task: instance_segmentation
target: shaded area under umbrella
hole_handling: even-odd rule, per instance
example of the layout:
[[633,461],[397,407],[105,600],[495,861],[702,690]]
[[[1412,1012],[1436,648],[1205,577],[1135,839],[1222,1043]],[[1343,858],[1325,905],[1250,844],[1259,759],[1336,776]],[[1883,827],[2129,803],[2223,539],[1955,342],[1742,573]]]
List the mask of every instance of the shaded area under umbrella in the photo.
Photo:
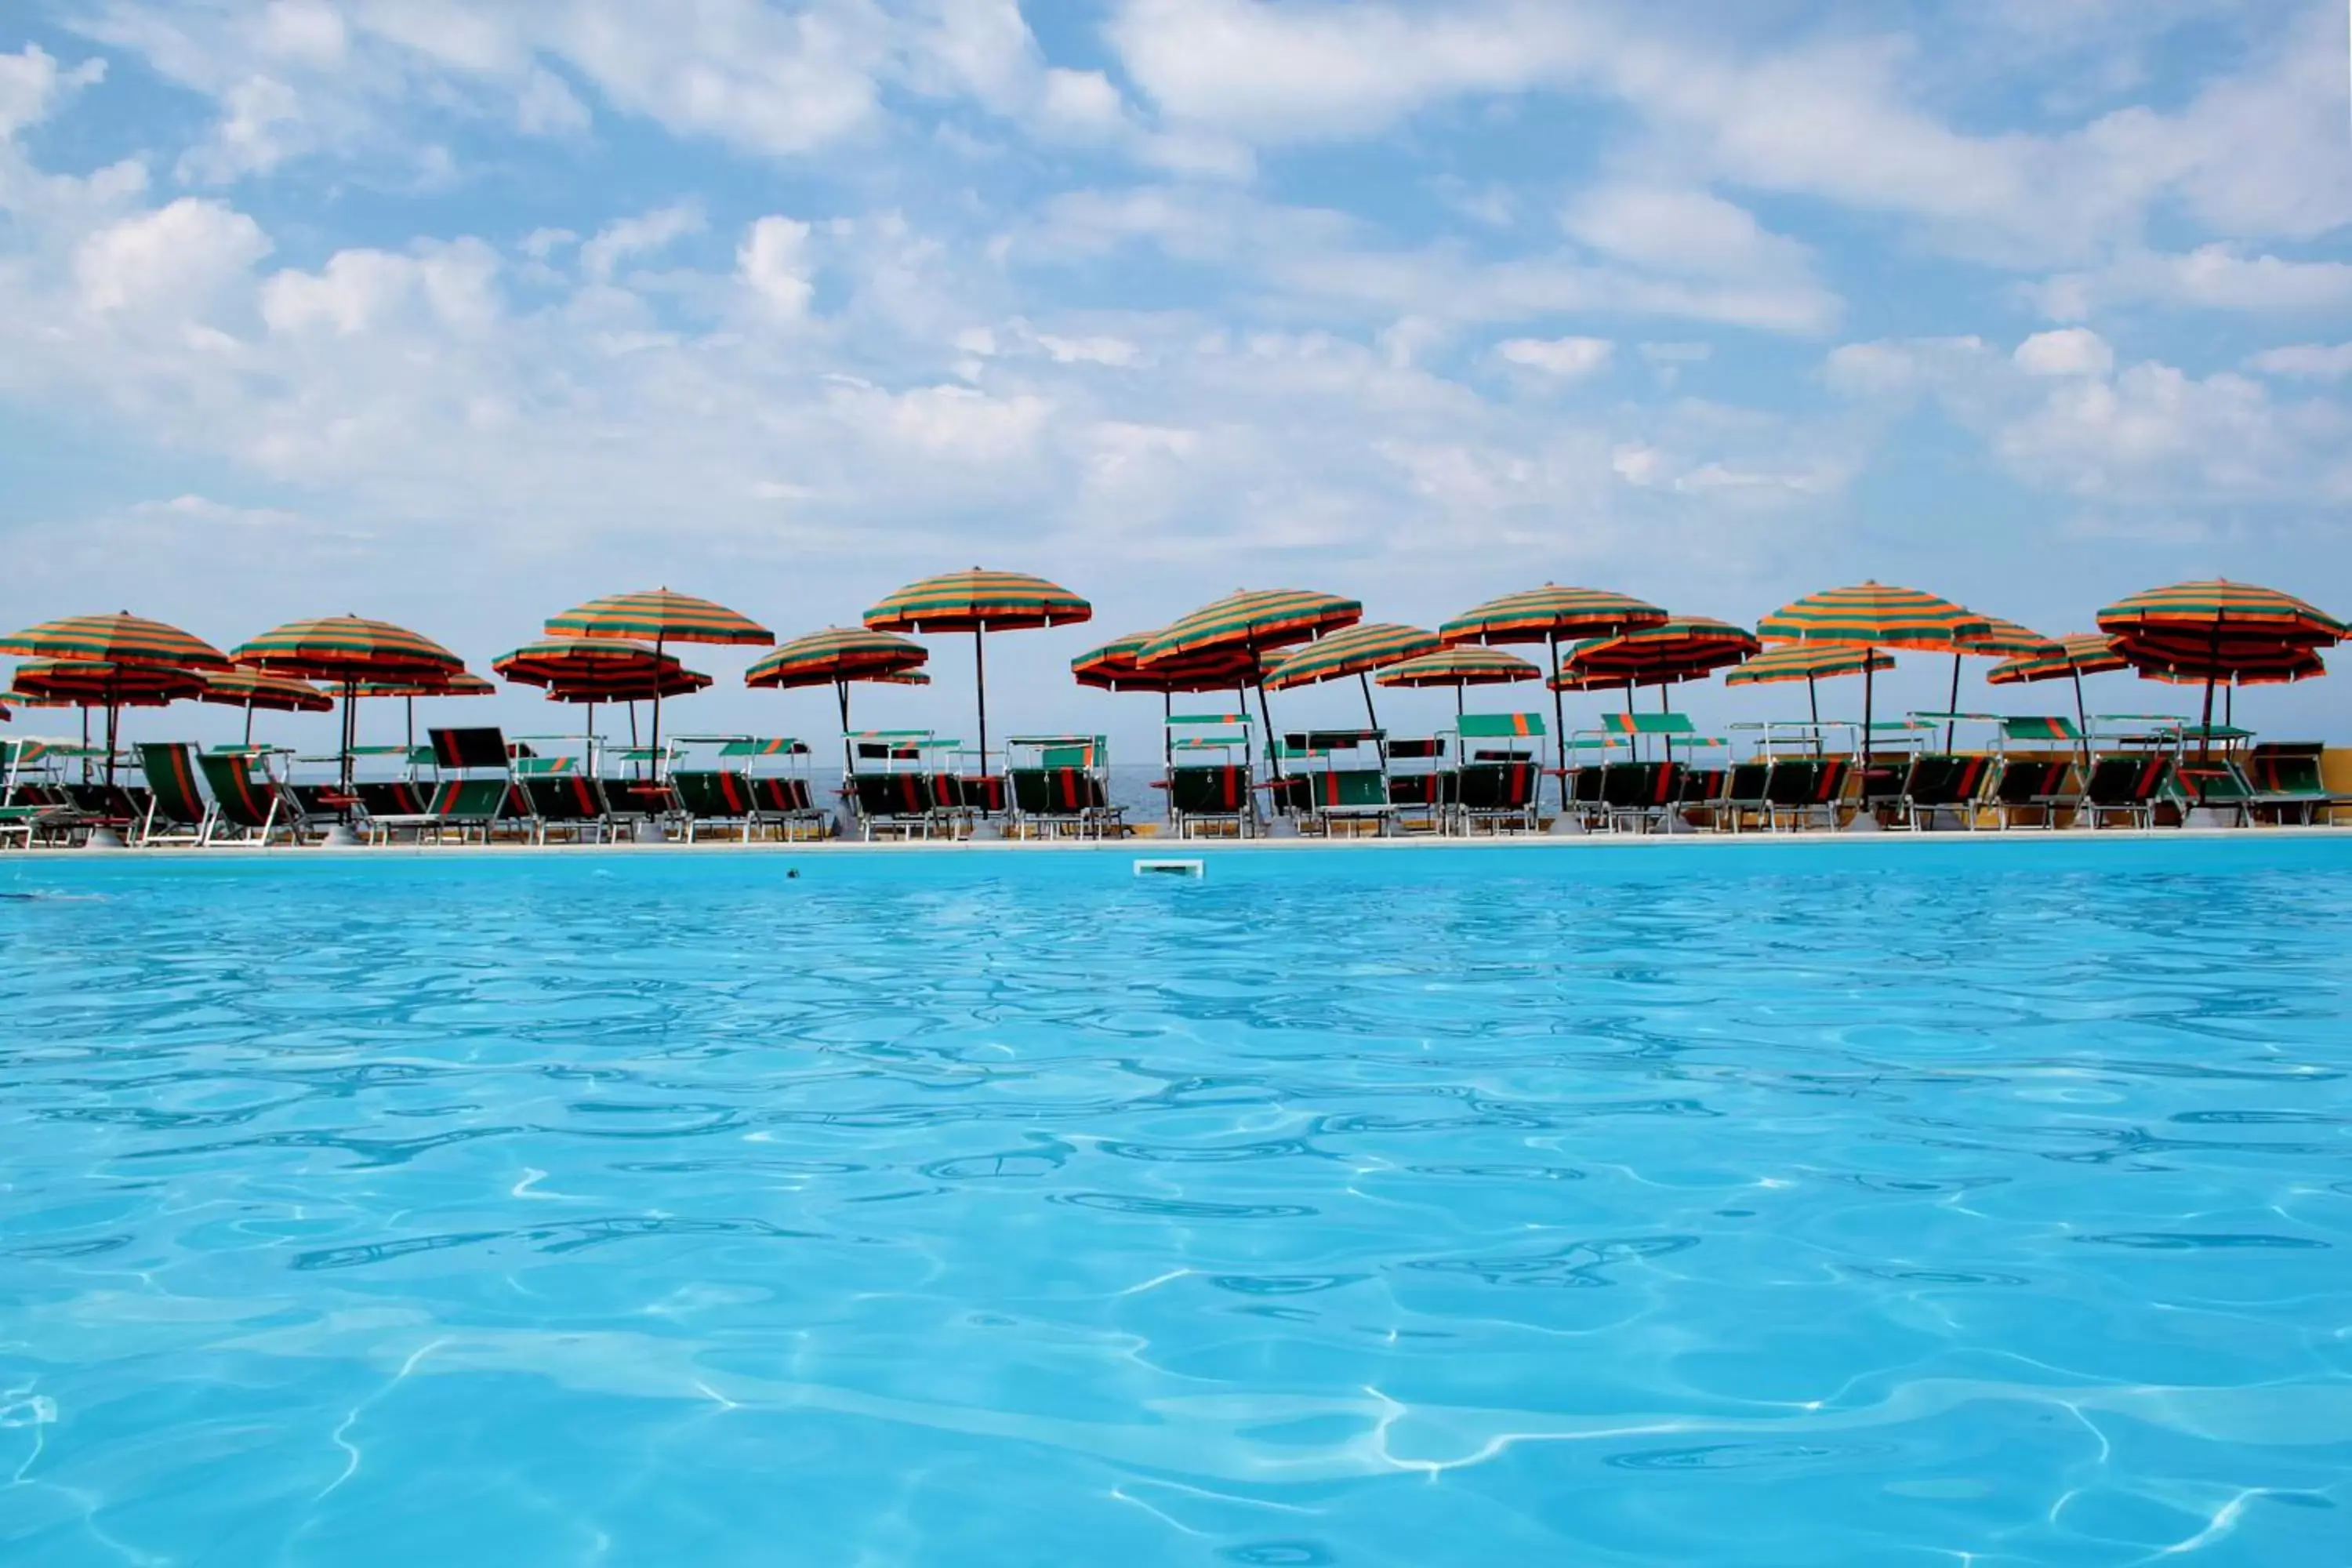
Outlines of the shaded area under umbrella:
[[[664,588],[610,595],[586,603],[549,619],[542,629],[548,637],[650,641],[656,656],[671,642],[736,646],[766,646],[774,642],[773,633],[748,617],[709,600]],[[663,695],[656,681],[654,685],[651,749],[659,752]]]
[[2127,669],[2130,662],[2116,649],[2115,639],[2105,634],[2072,634],[2053,640],[2052,650],[2009,658],[1987,673],[1988,685],[2002,686],[2063,679],[2071,682],[2075,700],[2085,779],[2093,762],[2090,727],[2083,685],[2083,676]]
[[[174,626],[124,612],[67,617],[36,625],[0,641],[0,652],[35,660],[60,661],[93,667],[85,672],[120,689],[141,679],[138,672],[154,669],[175,670],[228,669],[232,661],[217,648]],[[108,714],[106,782],[111,786],[115,777],[115,744],[121,698],[88,706],[104,706]]]
[[982,775],[988,772],[985,653],[985,635],[991,631],[1036,629],[1090,621],[1093,608],[1088,601],[1064,586],[1028,574],[974,568],[927,577],[897,589],[866,610],[862,622],[868,630],[917,634],[970,632],[973,638],[980,763]]
[[1138,653],[1137,663],[1144,671],[1195,661],[1208,656],[1241,654],[1255,689],[1275,779],[1284,777],[1265,697],[1265,668],[1268,654],[1353,626],[1363,618],[1360,601],[1308,590],[1243,590],[1202,606],[1164,627]]
[[[1992,623],[1949,601],[1913,589],[1866,581],[1861,584],[1822,591],[1789,604],[1759,624],[1758,633],[1765,642],[1843,645],[1865,650],[1964,651],[1970,638],[1990,636]],[[1860,763],[1866,777],[1871,763],[1875,664],[1864,662],[1864,705]]]
[[1383,669],[1374,679],[1382,687],[1414,689],[1453,686],[1456,692],[1457,720],[1465,711],[1466,689],[1472,686],[1504,685],[1540,679],[1543,672],[1532,662],[1497,647],[1466,643],[1422,655]]
[[[1545,671],[1558,672],[1562,641],[1607,637],[1670,620],[1669,611],[1641,599],[1614,591],[1549,584],[1490,600],[1443,624],[1439,636],[1447,644],[1543,644],[1547,650]],[[1555,723],[1559,747],[1559,784],[1562,811],[1568,806],[1564,700],[1555,689]]]
[[105,781],[110,787],[115,781],[120,710],[125,707],[158,708],[203,695],[205,676],[194,670],[87,659],[59,659],[21,664],[14,675],[13,689],[26,701],[57,707],[105,711]]
[[798,689],[831,684],[835,689],[844,752],[845,781],[856,773],[851,730],[850,685],[855,682],[916,683],[907,678],[919,676],[923,684],[929,679],[919,672],[929,658],[928,648],[888,631],[834,626],[792,639],[755,662],[744,675],[745,686],[757,689]]
[[1361,622],[1291,649],[1267,664],[1261,681],[1265,689],[1278,690],[1353,677],[1360,684],[1370,729],[1379,731],[1381,726],[1370,687],[1370,674],[1414,658],[1438,651],[1443,646],[1434,631],[1396,623]]
[[[1614,689],[1621,685],[1627,690],[1627,711],[1633,712],[1632,690],[1637,685],[1659,686],[1662,713],[1668,709],[1665,688],[1739,665],[1760,650],[1760,641],[1746,629],[1712,617],[1686,616],[1578,644],[1561,662],[1550,683],[1555,690]],[[1672,737],[1665,739],[1666,759],[1672,761]]]

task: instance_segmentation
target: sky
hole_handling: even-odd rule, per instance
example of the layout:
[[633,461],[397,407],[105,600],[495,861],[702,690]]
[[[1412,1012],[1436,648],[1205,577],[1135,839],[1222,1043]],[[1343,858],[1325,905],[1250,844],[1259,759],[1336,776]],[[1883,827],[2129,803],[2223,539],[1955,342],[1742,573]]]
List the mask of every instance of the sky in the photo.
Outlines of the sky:
[[[0,623],[129,607],[229,646],[289,618],[346,611],[399,621],[441,639],[478,668],[583,598],[662,584],[719,599],[787,636],[840,623],[910,578],[969,564],[1043,574],[1094,601],[1093,625],[991,639],[993,728],[1104,730],[1149,756],[1158,703],[1075,689],[1068,658],[1238,587],[1309,587],[1360,597],[1371,617],[1432,626],[1485,598],[1549,581],[1627,590],[1682,612],[1750,622],[1804,592],[1868,578],[1906,584],[2060,635],[2133,589],[2217,574],[2276,585],[2352,615],[2352,113],[2342,0],[12,0],[0,24]],[[831,735],[830,695],[744,692],[742,649],[689,650],[719,683],[674,723]],[[969,733],[969,647],[946,639],[929,688],[866,693],[859,721]],[[2352,737],[2342,679],[2243,693],[2239,714],[2273,732]],[[1676,699],[1707,722],[1788,715],[1802,700],[1702,687]],[[1915,656],[1881,685],[1890,706],[1941,707],[1949,662]],[[440,714],[553,731],[575,717],[517,693]],[[1277,697],[1284,722],[1349,720],[1359,697],[1339,686]],[[2095,709],[2183,711],[2179,693],[2110,676]],[[1963,707],[2055,711],[2057,688],[1991,692],[1970,675]],[[1382,714],[1399,731],[1434,724],[1452,698],[1410,693]],[[142,732],[203,735],[224,721],[183,709],[140,719]],[[326,742],[327,721],[285,720],[295,743]]]

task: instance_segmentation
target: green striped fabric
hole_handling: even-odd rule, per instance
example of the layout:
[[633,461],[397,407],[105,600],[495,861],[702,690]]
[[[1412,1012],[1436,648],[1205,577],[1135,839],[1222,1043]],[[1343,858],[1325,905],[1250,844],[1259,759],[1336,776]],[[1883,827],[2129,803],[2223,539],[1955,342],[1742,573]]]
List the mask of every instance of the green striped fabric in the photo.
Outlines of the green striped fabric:
[[2011,658],[2055,657],[2062,649],[2060,642],[1999,616],[1988,616],[1982,617],[1989,626],[1986,632],[1963,638],[1964,647],[1957,651],[1989,657]]
[[152,664],[188,668],[229,668],[231,660],[210,645],[176,627],[124,612],[76,616],[42,623],[0,641],[0,652],[26,658]]
[[327,711],[334,706],[329,695],[306,682],[251,669],[205,673],[197,700],[205,703],[273,711]]
[[1891,654],[1849,645],[1822,643],[1787,645],[1766,649],[1727,675],[1726,685],[1759,684],[1790,680],[1831,679],[1893,668],[1896,661]]
[[569,685],[623,684],[649,684],[660,679],[676,679],[683,670],[678,659],[635,639],[569,635],[544,638],[512,650],[492,661],[492,669],[507,680],[544,689]]
[[1263,683],[1270,689],[1282,689],[1367,673],[1440,649],[1437,635],[1419,627],[1391,623],[1360,623],[1294,648],[1267,666]]
[[2137,593],[2099,611],[2097,626],[2111,634],[2136,636],[2158,630],[2203,632],[2217,627],[2273,635],[2283,640],[2311,646],[2327,646],[2352,635],[2345,623],[2293,595],[2276,590],[2220,579],[2179,584]]
[[1259,677],[1260,664],[1244,648],[1167,660],[1147,670],[1138,663],[1143,648],[1160,634],[1156,630],[1129,634],[1081,654],[1070,662],[1074,679],[1082,685],[1106,689],[1181,694],[1229,689],[1254,683]]
[[446,679],[463,670],[462,661],[446,648],[418,633],[382,621],[347,616],[291,622],[236,647],[236,662],[297,678],[341,681]]
[[2058,652],[2011,658],[1989,670],[1985,678],[1989,684],[2002,685],[2030,682],[2122,670],[2130,664],[2116,648],[2115,639],[2103,633],[2070,635],[2054,640]]
[[1213,653],[1239,651],[1255,657],[1352,626],[1362,619],[1362,606],[1359,601],[1311,591],[1295,590],[1239,591],[1192,612],[1161,630],[1139,654],[1138,664],[1147,670],[1163,663]]
[[1505,713],[1501,714],[1467,714],[1461,717],[1456,725],[1457,732],[1465,738],[1542,737],[1547,731],[1542,715],[1535,713]]
[[1684,617],[1579,644],[1563,658],[1558,677],[1579,682],[1579,689],[1591,689],[1594,679],[1664,683],[1702,676],[1726,667],[1738,665],[1760,650],[1760,641],[1743,628],[1709,617]]
[[926,647],[888,632],[866,628],[829,627],[786,642],[755,662],[746,673],[745,685],[755,688],[793,689],[854,680],[879,679],[913,672],[929,660]]
[[2216,684],[2243,686],[2293,683],[2326,675],[2325,661],[2312,647],[2276,642],[2262,647],[2225,647],[2217,656],[2201,647],[2147,644],[2131,637],[2117,639],[2124,657],[2142,677],[2176,684]]
[[1786,642],[1836,642],[1867,647],[1948,652],[1965,651],[1969,639],[1990,635],[1991,622],[1948,601],[1916,590],[1866,582],[1857,585],[1822,591],[1785,606],[1761,622],[1758,631],[1764,640]]
[[1086,599],[1057,584],[1027,574],[975,568],[932,576],[901,587],[869,608],[863,616],[865,626],[877,631],[939,632],[1024,629],[1085,622],[1092,617],[1092,607]]
[[1603,590],[1546,584],[1542,587],[1504,596],[1481,605],[1444,624],[1439,634],[1445,644],[1538,642],[1559,639],[1607,637],[1633,628],[1664,623],[1671,618],[1666,610],[1630,595]]
[[1535,663],[1499,648],[1475,644],[1465,644],[1421,656],[1382,670],[1375,679],[1383,687],[1412,688],[1507,684],[1540,679],[1542,672]]
[[576,704],[643,701],[694,694],[710,687],[712,677],[673,665],[658,672],[634,671],[621,676],[582,676],[548,682],[544,690],[549,700]]
[[612,595],[584,603],[544,623],[547,636],[637,638],[664,642],[765,646],[775,640],[769,630],[740,614],[707,599],[662,588]]
[[480,697],[495,695],[496,687],[484,678],[461,670],[452,674],[445,679],[426,679],[373,680],[358,682],[353,694],[361,698],[384,698]]
[[205,689],[205,677],[194,670],[143,664],[64,659],[19,665],[13,681],[14,689],[28,700],[73,707],[108,706],[158,707],[200,696]]

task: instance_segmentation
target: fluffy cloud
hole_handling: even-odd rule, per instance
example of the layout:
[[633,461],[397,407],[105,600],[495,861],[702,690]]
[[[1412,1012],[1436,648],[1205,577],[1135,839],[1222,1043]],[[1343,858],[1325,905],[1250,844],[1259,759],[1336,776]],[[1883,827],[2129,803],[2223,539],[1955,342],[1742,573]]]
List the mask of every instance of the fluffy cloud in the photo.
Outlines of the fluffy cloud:
[[2090,330],[2075,328],[2048,331],[2031,336],[2019,344],[2011,356],[2018,368],[2029,374],[2042,376],[2070,375],[2105,376],[2113,367],[2113,353],[2104,339]]
[[2336,381],[2352,374],[2352,343],[2331,345],[2309,344],[2284,346],[2257,353],[2246,361],[2251,368],[2276,375]]
[[99,312],[178,311],[197,316],[271,247],[255,220],[217,202],[183,197],[156,211],[123,219],[89,235],[77,249],[73,268],[81,304]]
[[2336,311],[2352,304],[2352,265],[2333,261],[2294,261],[2271,255],[2247,256],[2236,246],[2218,241],[2185,254],[2129,252],[2095,271],[2062,274],[2027,290],[2044,314],[2059,320],[2084,320],[2118,307],[2152,305],[2279,314]]
[[1570,337],[1553,340],[1509,339],[1498,344],[1496,353],[1507,362],[1565,380],[1580,379],[1596,373],[1610,363],[1614,345],[1608,340],[1585,337]]
[[761,218],[751,226],[737,253],[738,277],[770,315],[781,320],[794,320],[806,314],[814,296],[814,264],[810,256],[810,225],[785,216],[773,215]]
[[580,264],[585,275],[601,282],[609,280],[617,263],[626,258],[656,253],[677,240],[705,228],[705,217],[698,203],[677,203],[607,226],[580,247]]

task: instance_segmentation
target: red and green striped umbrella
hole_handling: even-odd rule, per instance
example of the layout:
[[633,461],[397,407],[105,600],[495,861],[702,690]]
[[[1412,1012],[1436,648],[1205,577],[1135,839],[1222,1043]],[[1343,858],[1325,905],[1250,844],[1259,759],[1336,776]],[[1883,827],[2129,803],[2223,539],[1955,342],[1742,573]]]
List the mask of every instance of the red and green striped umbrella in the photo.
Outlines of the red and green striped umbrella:
[[743,616],[712,601],[666,588],[614,595],[587,602],[550,619],[543,626],[548,637],[589,637],[651,640],[657,648],[669,642],[764,646],[775,640],[769,630]]
[[1267,666],[1263,685],[1268,689],[1282,689],[1353,676],[1359,680],[1370,729],[1381,729],[1370,683],[1370,673],[1442,648],[1435,632],[1396,623],[1362,622],[1294,648]]
[[1801,679],[1807,683],[1811,715],[1814,722],[1819,723],[1817,680],[1893,669],[1896,661],[1891,653],[1834,643],[1787,644],[1767,648],[1725,677],[1727,686],[1773,683]]
[[446,681],[463,671],[462,659],[429,637],[390,623],[347,615],[288,623],[236,648],[236,662],[283,676],[335,681],[343,688],[344,711],[341,753],[341,781],[346,796],[350,792],[352,750],[355,743],[355,703],[361,683],[371,681]]
[[2011,658],[1986,674],[1988,685],[2004,685],[2073,678],[2128,668],[2129,661],[2116,649],[2115,639],[2105,634],[2074,634],[2053,640],[2056,651]]
[[549,683],[545,688],[547,700],[579,704],[645,701],[693,694],[708,689],[713,684],[711,676],[684,668],[674,662],[658,671],[638,670],[610,676],[579,676]]
[[2182,685],[2200,684],[2210,681],[2224,687],[2287,684],[2326,675],[2326,668],[2321,656],[2312,648],[2285,644],[2276,645],[2263,657],[2239,656],[2220,666],[2203,661],[2193,655],[2171,658],[2137,643],[2126,642],[2129,659],[2143,678]]
[[[1992,621],[1943,598],[1916,590],[1867,581],[1861,584],[1822,591],[1792,603],[1759,623],[1759,633],[1765,641],[1806,643],[1825,642],[1880,648],[1961,653],[1974,639],[1992,636]],[[1874,671],[1866,667],[1862,760],[1866,768],[1870,761]]]
[[[2058,642],[2002,616],[1981,616],[1988,626],[1984,632],[1967,636],[1954,651],[1952,673],[1947,711],[1958,711],[1963,658],[1969,656],[2005,658],[2055,654],[2061,650]],[[1946,750],[1952,748],[1954,721],[1947,721]]]
[[20,664],[11,685],[26,700],[58,706],[97,709],[110,706],[158,707],[203,696],[206,677],[190,669],[100,660],[59,659]]
[[1246,651],[1238,649],[1163,661],[1147,669],[1138,662],[1142,649],[1160,634],[1157,629],[1129,634],[1081,654],[1071,661],[1073,676],[1079,684],[1114,691],[1148,691],[1165,695],[1242,689],[1260,678],[1260,667]]
[[356,695],[362,699],[467,698],[496,695],[496,686],[485,678],[465,671],[458,671],[441,680],[410,679],[359,682],[356,688]]
[[126,612],[68,617],[43,623],[0,640],[0,653],[28,658],[124,665],[154,665],[183,668],[229,668],[231,660],[209,644],[167,624],[131,615]]
[[984,637],[990,630],[1031,629],[1086,622],[1093,616],[1090,602],[1063,586],[1027,574],[973,568],[919,580],[890,593],[864,613],[864,626],[874,630],[919,633],[971,632],[973,636],[981,766],[984,774],[988,758]]
[[2344,639],[2352,630],[2343,622],[2288,593],[2219,579],[2179,584],[2135,594],[2099,611],[2096,625],[2110,635],[2135,637],[2158,632],[2204,634],[2218,631],[2241,632],[2307,647],[2325,647]]
[[205,688],[195,699],[205,703],[245,710],[244,742],[252,743],[252,715],[257,710],[281,712],[320,712],[332,710],[333,699],[308,682],[248,668],[237,668],[224,672],[207,672],[204,678]]
[[[1546,669],[1558,672],[1562,641],[1609,637],[1632,629],[1662,624],[1672,618],[1668,611],[1646,601],[1613,591],[1549,584],[1490,600],[1443,624],[1439,636],[1447,644],[1544,644],[1547,648]],[[1566,735],[1563,700],[1555,688],[1555,738],[1564,747]],[[1566,807],[1566,769],[1560,771],[1561,805]]]
[[[1259,673],[1255,676],[1261,721],[1271,736],[1272,725],[1265,693],[1263,668],[1267,654],[1354,625],[1362,619],[1362,606],[1357,600],[1306,590],[1242,590],[1204,605],[1162,628],[1137,655],[1138,666],[1145,671],[1173,663],[1191,663],[1210,656],[1240,654]],[[1276,778],[1282,776],[1278,752],[1273,763]]]
[[[2205,688],[2201,731],[2210,738],[2215,688],[2236,682],[2242,671],[2272,680],[2306,679],[2293,650],[2318,648],[2344,639],[2352,628],[2299,598],[2276,590],[2219,579],[2181,584],[2144,591],[2102,609],[2096,618],[2099,628],[2117,637],[2117,650],[2145,673],[2162,669],[2161,679],[2201,681]],[[2209,742],[2200,738],[2200,755]]]
[[1499,648],[1477,644],[1465,644],[1443,647],[1386,668],[1374,679],[1383,687],[1417,688],[1453,686],[1457,694],[1457,717],[1462,713],[1468,686],[1512,684],[1541,678],[1542,671],[1530,661]]
[[1745,629],[1713,617],[1682,617],[1580,643],[1559,662],[1558,679],[1574,680],[1622,679],[1639,684],[1673,684],[1740,664],[1760,650],[1759,639]]
[[617,679],[632,675],[646,677],[679,665],[676,658],[632,638],[577,636],[549,637],[504,653],[491,662],[491,670],[506,680],[541,688],[572,679]]
[[845,773],[856,771],[846,738],[850,731],[850,683],[858,681],[905,684],[928,683],[929,678],[919,671],[929,658],[928,648],[885,630],[828,627],[785,643],[756,662],[745,675],[746,686],[782,689],[830,684],[835,688],[844,739]]

